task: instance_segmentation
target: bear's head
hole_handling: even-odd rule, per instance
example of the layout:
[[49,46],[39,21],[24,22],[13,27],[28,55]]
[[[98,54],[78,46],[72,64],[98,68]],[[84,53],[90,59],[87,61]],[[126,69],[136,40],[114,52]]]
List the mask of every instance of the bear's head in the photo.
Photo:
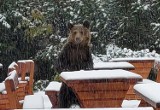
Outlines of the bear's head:
[[68,23],[69,33],[68,42],[73,43],[71,44],[79,45],[90,46],[91,37],[90,30],[90,23],[88,21],[84,21],[83,24],[79,24],[73,25],[72,23]]

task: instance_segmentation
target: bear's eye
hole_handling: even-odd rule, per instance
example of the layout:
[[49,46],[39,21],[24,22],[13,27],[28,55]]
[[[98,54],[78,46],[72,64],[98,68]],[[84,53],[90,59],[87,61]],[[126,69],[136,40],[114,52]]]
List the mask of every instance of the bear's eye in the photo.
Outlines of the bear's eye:
[[73,32],[74,36],[77,32],[75,32],[77,31]]

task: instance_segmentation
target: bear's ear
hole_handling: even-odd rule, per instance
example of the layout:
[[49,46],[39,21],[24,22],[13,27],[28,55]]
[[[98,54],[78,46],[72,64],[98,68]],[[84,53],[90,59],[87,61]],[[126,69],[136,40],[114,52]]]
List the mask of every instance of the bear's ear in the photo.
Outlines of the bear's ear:
[[73,24],[69,22],[68,25],[68,29],[71,30],[72,29],[74,25]]
[[87,28],[91,27],[90,26],[90,25],[89,21],[85,20],[83,23],[83,26]]

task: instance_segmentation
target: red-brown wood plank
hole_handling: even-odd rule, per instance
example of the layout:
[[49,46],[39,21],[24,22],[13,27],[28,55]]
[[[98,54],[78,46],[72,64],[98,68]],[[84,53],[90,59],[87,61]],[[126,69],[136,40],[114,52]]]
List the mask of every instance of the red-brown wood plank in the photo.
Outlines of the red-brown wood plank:
[[84,100],[86,101],[82,101],[82,106],[83,104],[82,108],[97,108],[110,107],[121,107],[122,101],[123,100]]
[[114,91],[96,91],[82,92],[76,92],[80,98],[81,100],[92,99],[104,100],[107,99],[119,99],[123,100],[127,91],[122,91],[116,90]]
[[102,83],[86,83],[76,84],[76,83],[71,86],[74,86],[74,88],[77,92],[80,91],[92,91],[92,90],[96,91],[100,90],[99,91],[109,90],[113,91],[111,90],[128,90],[128,86],[129,88],[128,84],[127,84],[124,82],[116,82],[116,85],[115,82],[109,82],[111,83],[104,82]]

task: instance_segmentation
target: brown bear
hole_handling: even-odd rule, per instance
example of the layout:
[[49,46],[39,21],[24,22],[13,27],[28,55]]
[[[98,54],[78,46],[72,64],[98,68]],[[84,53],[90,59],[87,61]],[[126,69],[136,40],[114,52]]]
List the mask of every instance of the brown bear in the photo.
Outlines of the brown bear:
[[62,72],[63,71],[73,71],[91,69],[93,68],[93,62],[91,54],[91,42],[90,25],[88,21],[84,21],[83,24],[80,24],[74,25],[70,23],[68,23],[69,32],[69,36],[67,40],[67,42],[64,46],[62,50],[58,56],[57,63],[56,61],[55,67],[58,73]]
[[[55,65],[57,72],[59,73],[63,71],[77,71],[82,69],[84,70],[93,69],[93,62],[91,54],[91,38],[90,29],[90,25],[88,21],[84,21],[83,24],[80,24],[74,25],[70,23],[68,23],[69,33],[69,38],[68,36],[67,42],[64,46],[58,57],[57,61]],[[62,108],[69,108],[72,104],[76,104],[80,105],[77,99],[75,93],[72,91],[73,90],[63,83],[59,94],[59,107]]]

